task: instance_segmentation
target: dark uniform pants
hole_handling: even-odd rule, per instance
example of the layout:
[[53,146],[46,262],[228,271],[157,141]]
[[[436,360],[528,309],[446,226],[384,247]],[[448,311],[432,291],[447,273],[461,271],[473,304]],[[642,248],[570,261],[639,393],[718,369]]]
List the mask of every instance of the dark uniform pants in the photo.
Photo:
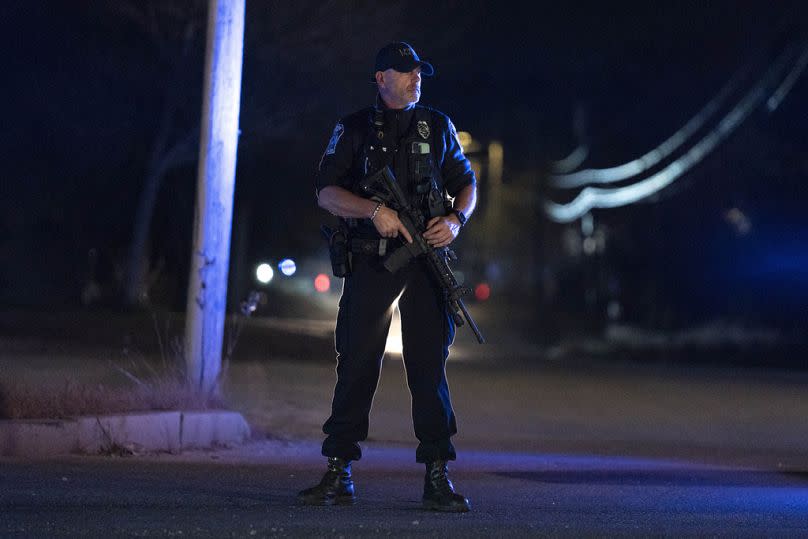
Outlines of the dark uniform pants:
[[369,425],[368,418],[379,377],[386,340],[392,317],[394,303],[397,297],[402,326],[403,358],[412,399],[412,414],[415,434],[420,443],[416,452],[416,461],[454,460],[457,456],[449,438],[457,432],[444,366],[456,329],[436,284],[430,276],[423,260],[415,260],[394,274],[384,269],[378,256],[354,254],[351,275],[345,279],[336,326],[335,339],[338,356],[337,377],[331,415],[322,428],[327,437],[321,449],[324,456],[355,460],[362,458],[359,443],[367,438]]

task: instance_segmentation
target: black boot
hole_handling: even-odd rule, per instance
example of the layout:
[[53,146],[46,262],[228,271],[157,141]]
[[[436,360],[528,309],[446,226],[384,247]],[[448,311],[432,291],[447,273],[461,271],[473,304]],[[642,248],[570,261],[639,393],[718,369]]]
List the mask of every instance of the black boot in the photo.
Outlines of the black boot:
[[422,499],[424,508],[440,511],[451,512],[466,512],[470,510],[470,502],[463,496],[454,492],[453,484],[448,477],[448,465],[446,461],[434,461],[426,464],[426,471],[423,498]]
[[351,477],[351,465],[349,461],[334,457],[328,457],[328,469],[318,485],[301,491],[298,495],[298,500],[307,505],[352,505],[356,503],[354,484]]

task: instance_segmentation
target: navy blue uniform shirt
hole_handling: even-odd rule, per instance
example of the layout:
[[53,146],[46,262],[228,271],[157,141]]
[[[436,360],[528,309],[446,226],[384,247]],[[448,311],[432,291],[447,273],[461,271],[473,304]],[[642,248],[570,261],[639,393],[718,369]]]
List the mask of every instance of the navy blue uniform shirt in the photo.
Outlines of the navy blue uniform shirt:
[[[433,154],[440,170],[444,187],[449,195],[454,198],[465,186],[477,184],[475,175],[458,141],[455,128],[448,116],[434,109],[416,105],[408,109],[400,110],[385,109],[384,128],[385,136],[383,140],[385,145],[395,148],[397,141],[406,135],[411,126],[416,108],[422,108],[430,111],[432,120],[430,127],[433,131],[432,140],[434,145]],[[354,186],[364,175],[364,145],[371,132],[370,130],[374,109],[370,106],[341,119],[337,124],[320,162],[316,180],[317,192],[328,185],[335,185],[354,192]],[[399,164],[405,162],[403,149],[395,155],[393,169],[398,178],[401,168]]]

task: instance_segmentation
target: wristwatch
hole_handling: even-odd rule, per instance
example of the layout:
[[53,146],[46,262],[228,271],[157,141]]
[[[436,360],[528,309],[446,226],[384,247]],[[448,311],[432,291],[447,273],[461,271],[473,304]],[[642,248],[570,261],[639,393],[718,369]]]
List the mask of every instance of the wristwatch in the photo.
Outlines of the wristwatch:
[[460,223],[461,228],[462,227],[466,224],[467,220],[466,216],[463,213],[463,212],[457,209],[453,209],[452,212],[457,218]]

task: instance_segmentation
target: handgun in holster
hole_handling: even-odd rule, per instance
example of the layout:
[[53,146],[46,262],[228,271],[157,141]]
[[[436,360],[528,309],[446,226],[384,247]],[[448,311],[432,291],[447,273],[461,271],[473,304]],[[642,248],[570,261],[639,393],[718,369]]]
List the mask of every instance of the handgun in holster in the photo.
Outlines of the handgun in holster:
[[327,225],[321,225],[321,232],[328,244],[330,259],[334,276],[341,278],[349,275],[351,267],[351,255],[348,242],[347,230],[343,226],[333,229]]

